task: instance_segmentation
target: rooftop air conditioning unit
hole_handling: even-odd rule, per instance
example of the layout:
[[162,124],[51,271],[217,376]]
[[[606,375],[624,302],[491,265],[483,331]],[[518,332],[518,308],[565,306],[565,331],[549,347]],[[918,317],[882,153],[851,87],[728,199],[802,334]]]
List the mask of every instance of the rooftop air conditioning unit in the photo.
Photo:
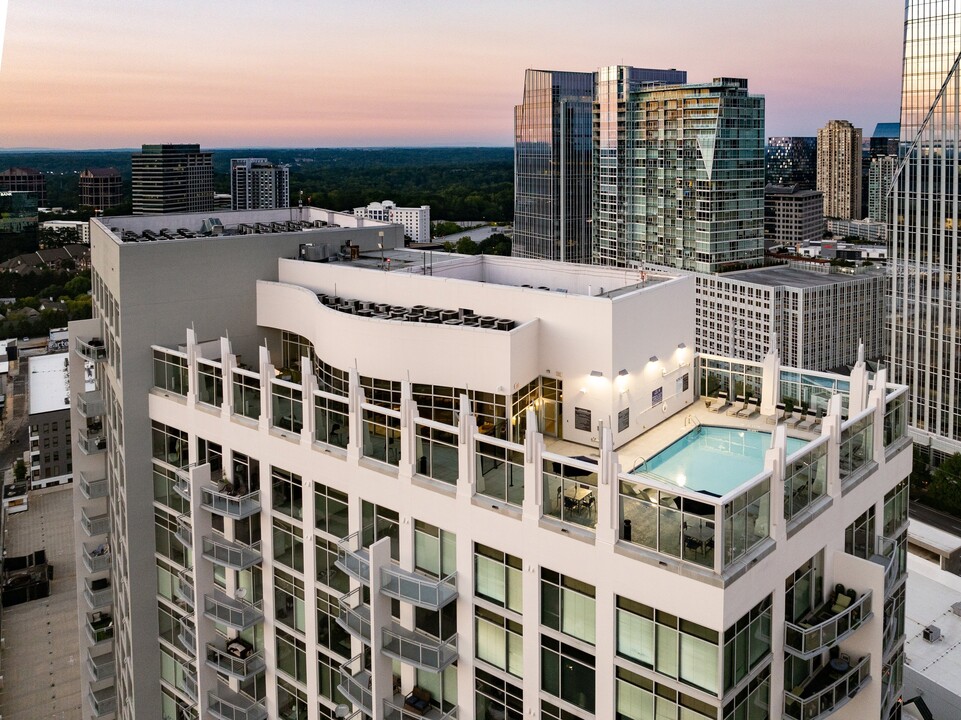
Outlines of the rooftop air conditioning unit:
[[925,627],[922,634],[924,640],[931,643],[941,640],[941,629],[934,625],[930,625]]
[[951,607],[953,613],[957,616],[961,616],[961,602],[956,602],[958,603],[954,603]]

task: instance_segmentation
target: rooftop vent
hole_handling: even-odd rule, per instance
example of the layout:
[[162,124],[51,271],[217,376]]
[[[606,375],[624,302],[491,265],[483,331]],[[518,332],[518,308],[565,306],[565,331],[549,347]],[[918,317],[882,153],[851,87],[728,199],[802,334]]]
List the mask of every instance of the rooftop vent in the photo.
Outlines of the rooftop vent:
[[922,636],[924,640],[930,643],[933,643],[941,640],[942,636],[940,628],[934,625],[928,625],[922,632]]
[[954,603],[951,607],[952,612],[957,616],[961,616],[961,602],[956,602],[958,603]]

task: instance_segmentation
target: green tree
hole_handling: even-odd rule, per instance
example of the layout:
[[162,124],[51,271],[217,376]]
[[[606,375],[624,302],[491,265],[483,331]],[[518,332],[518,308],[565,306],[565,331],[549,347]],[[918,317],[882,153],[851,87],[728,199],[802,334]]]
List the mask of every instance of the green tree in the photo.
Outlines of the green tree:
[[502,233],[494,233],[477,243],[481,254],[490,255],[511,256],[511,239]]
[[455,252],[462,254],[471,255],[479,254],[480,250],[477,243],[473,241],[470,237],[464,236],[457,241],[455,245]]
[[91,290],[91,280],[89,275],[83,274],[85,275],[79,275],[68,281],[64,286],[65,291],[72,297],[76,297],[80,295],[85,294]]
[[18,459],[14,465],[13,470],[15,479],[17,482],[21,482],[25,480],[27,473],[27,467],[22,459]]
[[927,504],[957,516],[961,516],[961,454],[956,453],[944,461],[932,474],[925,496]]

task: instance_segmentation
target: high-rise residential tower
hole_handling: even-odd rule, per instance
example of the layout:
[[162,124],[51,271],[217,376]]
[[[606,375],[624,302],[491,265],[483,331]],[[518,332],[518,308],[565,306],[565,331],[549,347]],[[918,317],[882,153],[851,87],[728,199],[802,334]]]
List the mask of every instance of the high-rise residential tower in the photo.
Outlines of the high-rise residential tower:
[[868,216],[871,220],[887,224],[889,219],[889,211],[890,193],[898,163],[898,155],[879,155],[871,159],[870,164],[868,182]]
[[290,207],[289,166],[273,164],[265,158],[231,159],[231,188],[232,210],[248,210],[285,208]]
[[824,195],[824,215],[829,218],[858,219],[861,211],[862,175],[862,131],[845,120],[832,120],[824,127],[818,130],[817,143],[817,189]]
[[766,184],[781,185],[797,185],[799,189],[813,190],[816,185],[817,137],[769,137],[765,151],[766,171]]
[[959,286],[961,255],[958,233],[961,215],[958,179],[958,154],[961,131],[957,107],[961,99],[961,72],[958,67],[961,50],[961,3],[957,0],[924,1],[910,0],[906,3],[901,122],[901,157],[892,193],[889,261],[892,266],[889,366],[895,378],[912,387],[909,422],[916,439],[940,455],[961,452],[961,306]]
[[133,214],[140,215],[210,211],[214,202],[212,152],[201,152],[199,144],[158,145],[142,145],[142,152],[132,154],[132,182]]

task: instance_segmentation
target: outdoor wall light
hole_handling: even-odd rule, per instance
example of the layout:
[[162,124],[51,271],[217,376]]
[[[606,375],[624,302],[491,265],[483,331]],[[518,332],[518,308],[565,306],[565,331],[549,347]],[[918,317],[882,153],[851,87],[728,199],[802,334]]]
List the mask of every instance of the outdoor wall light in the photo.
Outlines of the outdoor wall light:
[[592,370],[589,375],[593,378],[602,378],[604,374],[600,371],[596,370]]
[[655,355],[653,355],[649,358],[649,362],[654,363],[658,362],[659,358]]
[[686,344],[682,342],[677,345],[678,350],[681,350],[686,349]]
[[622,369],[618,372],[618,376],[621,378],[626,378],[629,374],[627,370],[626,369]]

